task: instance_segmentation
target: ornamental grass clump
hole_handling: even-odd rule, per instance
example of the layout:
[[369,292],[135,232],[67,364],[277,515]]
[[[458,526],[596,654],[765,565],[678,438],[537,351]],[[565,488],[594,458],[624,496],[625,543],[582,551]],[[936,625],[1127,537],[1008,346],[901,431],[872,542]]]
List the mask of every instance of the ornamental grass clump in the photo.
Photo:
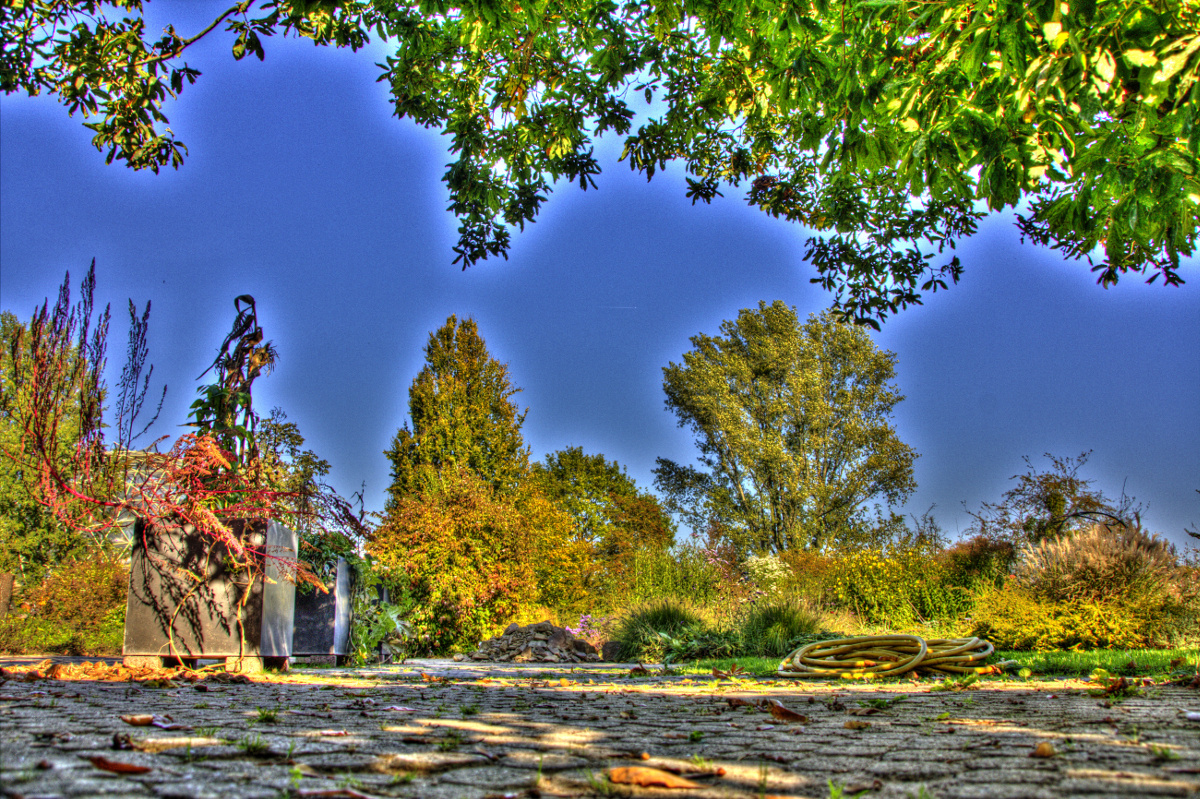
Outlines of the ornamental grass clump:
[[821,616],[799,600],[791,597],[762,603],[751,610],[742,624],[741,633],[744,654],[768,657],[782,657],[790,652],[797,641],[812,637],[820,631],[822,624]]
[[1175,548],[1170,543],[1135,526],[1096,525],[1074,536],[1048,540],[1024,549],[1014,574],[1014,583],[1040,597],[1055,600],[1087,599],[1096,600],[1119,598],[1136,603],[1149,602],[1155,605],[1166,605],[1179,598],[1177,583],[1181,569]]
[[670,597],[663,597],[645,603],[629,610],[618,620],[614,633],[614,640],[619,643],[618,658],[625,661],[646,660],[661,661],[671,648],[673,642],[702,633],[705,626],[699,609],[688,601]]

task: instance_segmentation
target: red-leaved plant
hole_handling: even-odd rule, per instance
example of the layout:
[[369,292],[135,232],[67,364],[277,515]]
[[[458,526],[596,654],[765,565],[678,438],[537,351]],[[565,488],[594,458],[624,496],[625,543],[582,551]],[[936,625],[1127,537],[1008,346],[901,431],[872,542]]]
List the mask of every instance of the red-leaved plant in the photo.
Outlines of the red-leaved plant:
[[253,436],[250,384],[275,355],[253,317],[253,298],[238,297],[238,317],[214,364],[221,378],[193,407],[198,431],[180,436],[167,451],[158,451],[164,437],[139,450],[133,446],[157,417],[138,429],[138,418],[145,401],[153,368],[146,369],[149,302],[140,318],[131,300],[129,344],[116,396],[115,443],[106,441],[103,413],[108,391],[104,378],[110,308],[93,320],[94,259],[82,283],[79,303],[71,305],[68,274],[52,309],[47,301],[12,341],[13,390],[0,389],[0,412],[19,422],[19,442],[2,453],[19,464],[35,497],[65,525],[104,543],[118,524],[137,517],[146,536],[165,526],[187,525],[225,547],[238,564],[256,578],[268,559],[293,578],[325,590],[306,565],[295,558],[255,549],[232,532],[230,521],[275,519],[285,524],[361,540],[364,525],[349,503],[323,483],[303,492],[275,490],[269,469],[261,468]]

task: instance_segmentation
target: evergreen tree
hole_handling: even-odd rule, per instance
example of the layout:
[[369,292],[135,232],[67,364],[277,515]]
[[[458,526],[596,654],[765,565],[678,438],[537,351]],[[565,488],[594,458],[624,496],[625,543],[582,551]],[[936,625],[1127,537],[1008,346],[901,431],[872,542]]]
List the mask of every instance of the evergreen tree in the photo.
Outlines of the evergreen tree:
[[511,384],[507,366],[491,357],[473,319],[459,320],[452,314],[444,325],[431,335],[425,349],[426,363],[410,387],[410,423],[400,428],[386,454],[392,464],[389,508],[405,496],[437,487],[447,469],[464,468],[501,493],[514,491],[529,468],[529,455],[520,431],[525,416],[510,399],[520,390]]

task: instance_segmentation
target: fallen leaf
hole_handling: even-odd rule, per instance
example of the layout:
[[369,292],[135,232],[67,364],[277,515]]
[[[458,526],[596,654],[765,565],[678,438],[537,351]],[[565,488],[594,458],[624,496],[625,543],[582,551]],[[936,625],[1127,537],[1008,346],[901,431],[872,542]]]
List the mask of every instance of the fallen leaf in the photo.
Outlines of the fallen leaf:
[[854,708],[847,711],[849,715],[858,716],[867,716],[876,714],[880,712],[878,708],[870,707],[862,707],[858,708]]
[[122,721],[132,726],[149,726],[154,720],[154,716],[150,714],[139,714],[137,715],[123,715],[120,717]]
[[809,719],[804,715],[796,712],[786,707],[778,700],[772,699],[767,701],[767,707],[773,717],[782,721],[790,723],[805,723]]
[[750,702],[737,697],[728,697],[726,701],[730,707],[749,706],[754,704]]
[[720,678],[735,678],[746,674],[746,670],[735,662],[726,670],[722,671],[714,667],[712,671],[713,676]]
[[396,705],[382,708],[383,711],[404,712],[417,712],[416,709],[411,708],[403,706],[394,706]]
[[614,783],[636,785],[641,787],[694,788],[701,787],[697,783],[659,769],[641,766],[631,766],[629,767],[616,767],[609,770],[608,775],[609,780]]
[[849,720],[844,723],[844,728],[852,730],[860,730],[868,728],[871,726],[869,722],[854,720]]
[[157,753],[174,748],[216,746],[226,743],[223,739],[204,737],[188,737],[186,738],[144,739],[131,742],[130,748],[149,753]]
[[348,731],[344,730],[323,730],[318,732],[318,735],[322,737],[340,737],[349,735]]
[[101,756],[94,756],[87,759],[97,768],[114,773],[127,774],[140,774],[152,771],[150,767],[142,766],[109,760]]
[[1030,756],[1032,757],[1045,758],[1050,758],[1056,756],[1057,752],[1053,744],[1049,742],[1042,742],[1037,745],[1034,751]]

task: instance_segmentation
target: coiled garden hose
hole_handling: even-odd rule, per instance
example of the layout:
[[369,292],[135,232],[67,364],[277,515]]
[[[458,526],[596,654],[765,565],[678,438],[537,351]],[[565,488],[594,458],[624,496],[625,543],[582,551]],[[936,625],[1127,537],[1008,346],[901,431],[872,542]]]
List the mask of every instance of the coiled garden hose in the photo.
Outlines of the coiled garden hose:
[[799,647],[783,659],[777,671],[777,676],[786,677],[828,679],[861,679],[880,676],[896,676],[917,670],[947,674],[978,674],[997,673],[1000,667],[981,665],[995,650],[989,641],[978,638],[924,640],[918,635],[861,636],[815,642]]

